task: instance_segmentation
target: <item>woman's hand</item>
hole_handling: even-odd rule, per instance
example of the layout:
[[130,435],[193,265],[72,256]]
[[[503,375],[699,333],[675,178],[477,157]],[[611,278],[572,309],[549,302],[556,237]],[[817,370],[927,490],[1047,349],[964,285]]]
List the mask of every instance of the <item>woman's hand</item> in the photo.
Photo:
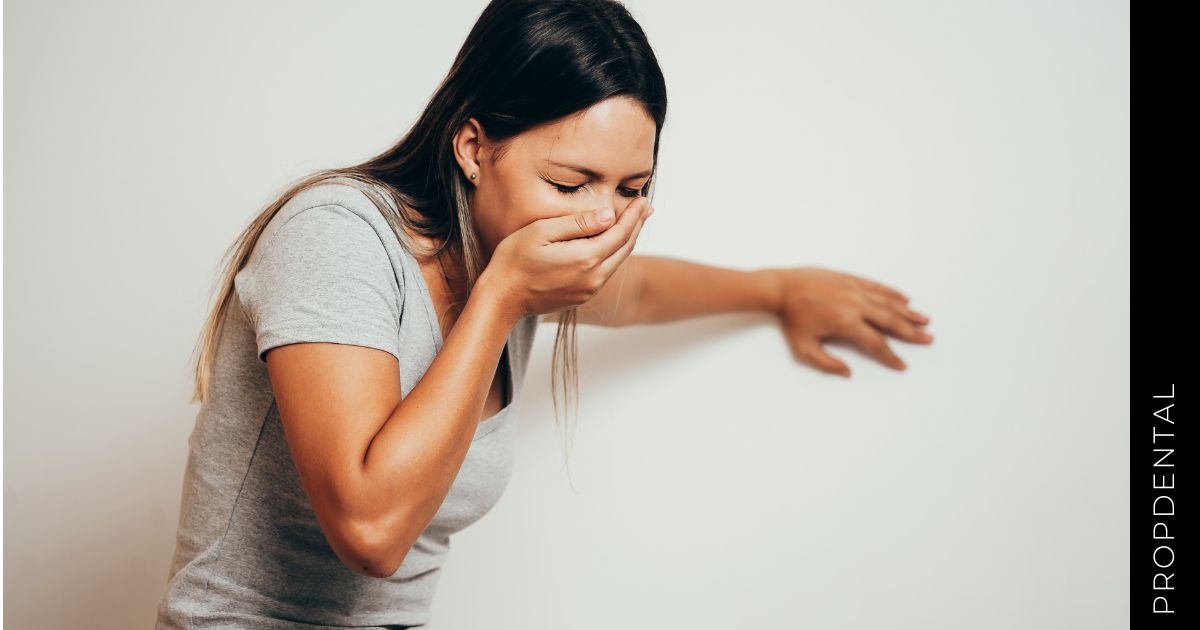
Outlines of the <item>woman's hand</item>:
[[829,338],[842,338],[853,342],[882,363],[902,371],[907,365],[890,349],[884,332],[905,341],[927,344],[934,339],[922,329],[931,319],[907,307],[909,298],[899,291],[879,283],[840,272],[810,266],[771,270],[777,274],[781,291],[778,313],[792,351],[797,357],[824,371],[850,377],[850,371],[844,363],[825,352],[820,342]]
[[617,209],[613,221],[601,222],[599,209],[537,220],[507,236],[497,246],[484,273],[490,286],[498,288],[502,300],[516,319],[578,307],[592,298],[631,253],[644,222],[654,210],[645,197],[636,197],[623,210]]

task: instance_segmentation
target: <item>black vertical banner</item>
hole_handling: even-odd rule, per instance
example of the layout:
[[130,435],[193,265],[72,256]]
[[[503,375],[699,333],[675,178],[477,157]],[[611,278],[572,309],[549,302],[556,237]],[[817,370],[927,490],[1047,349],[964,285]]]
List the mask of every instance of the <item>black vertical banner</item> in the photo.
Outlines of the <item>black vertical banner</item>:
[[1189,249],[1195,241],[1185,227],[1191,212],[1191,200],[1181,201],[1177,195],[1191,189],[1194,158],[1189,157],[1194,111],[1190,98],[1179,98],[1180,76],[1194,76],[1190,29],[1185,21],[1161,17],[1153,22],[1154,33],[1143,33],[1139,54],[1138,107],[1131,106],[1131,253],[1131,408],[1130,429],[1131,519],[1131,623],[1133,628],[1196,627],[1196,566],[1192,503],[1183,496],[1196,494],[1198,480],[1193,471],[1194,438],[1189,429],[1195,410],[1196,387],[1184,372],[1196,369],[1193,347],[1195,311],[1191,301],[1194,294]]

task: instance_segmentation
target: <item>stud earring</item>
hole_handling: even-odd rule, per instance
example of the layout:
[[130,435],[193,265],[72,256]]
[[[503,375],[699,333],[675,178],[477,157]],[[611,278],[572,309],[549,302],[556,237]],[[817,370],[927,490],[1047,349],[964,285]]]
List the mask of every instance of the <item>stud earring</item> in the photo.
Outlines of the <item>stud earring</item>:
[[477,175],[477,173],[473,173],[469,176],[472,180],[476,179]]

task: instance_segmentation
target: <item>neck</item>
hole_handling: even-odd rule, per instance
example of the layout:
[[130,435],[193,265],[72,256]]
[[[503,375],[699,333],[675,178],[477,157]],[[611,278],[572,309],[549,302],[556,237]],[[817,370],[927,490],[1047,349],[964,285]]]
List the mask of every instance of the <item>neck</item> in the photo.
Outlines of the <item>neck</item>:
[[457,303],[460,307],[465,298],[462,288],[465,284],[465,278],[457,251],[453,248],[448,247],[435,255],[437,269],[442,276],[449,299],[452,303]]

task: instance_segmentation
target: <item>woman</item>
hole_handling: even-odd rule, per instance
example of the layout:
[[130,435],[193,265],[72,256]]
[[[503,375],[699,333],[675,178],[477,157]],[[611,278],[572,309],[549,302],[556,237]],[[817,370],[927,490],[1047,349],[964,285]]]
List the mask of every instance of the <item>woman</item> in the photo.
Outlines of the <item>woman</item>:
[[820,341],[833,335],[853,339],[891,367],[905,367],[886,345],[884,331],[913,342],[928,342],[920,327],[929,320],[909,309],[901,293],[870,281],[816,268],[735,271],[664,258],[631,257],[639,232],[653,210],[649,202],[667,104],[664,80],[644,33],[625,9],[613,0],[496,0],[486,7],[421,117],[398,144],[358,166],[322,171],[295,184],[252,222],[234,245],[222,288],[201,339],[195,397],[202,405],[191,436],[175,555],[158,612],[158,627],[294,628],[339,627],[407,628],[427,623],[432,596],[453,534],[481,517],[498,501],[511,473],[511,418],[539,319],[559,322],[555,350],[569,359],[575,323],[621,326],[743,310],[777,312],[794,353],[824,370],[849,375],[845,366],[822,351]]

